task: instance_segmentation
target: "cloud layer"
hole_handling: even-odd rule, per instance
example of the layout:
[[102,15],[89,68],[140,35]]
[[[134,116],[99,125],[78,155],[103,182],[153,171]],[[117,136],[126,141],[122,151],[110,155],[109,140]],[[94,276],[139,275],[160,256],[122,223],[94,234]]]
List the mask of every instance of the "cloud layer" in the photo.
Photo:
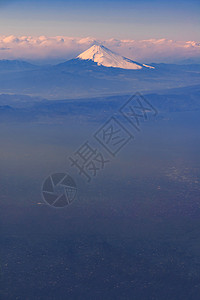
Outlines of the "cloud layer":
[[[62,36],[49,37],[45,36],[22,36],[18,37],[13,35],[8,36],[0,36],[0,59],[21,59],[35,61],[39,60],[43,61],[59,61],[73,58],[91,46],[95,41],[95,39],[91,37],[83,38],[78,38]],[[183,61],[189,59],[200,59],[200,42],[190,41],[178,41],[166,39],[131,40],[125,40],[110,39],[106,40],[97,41],[101,43],[112,50],[128,58],[141,62],[170,62]]]

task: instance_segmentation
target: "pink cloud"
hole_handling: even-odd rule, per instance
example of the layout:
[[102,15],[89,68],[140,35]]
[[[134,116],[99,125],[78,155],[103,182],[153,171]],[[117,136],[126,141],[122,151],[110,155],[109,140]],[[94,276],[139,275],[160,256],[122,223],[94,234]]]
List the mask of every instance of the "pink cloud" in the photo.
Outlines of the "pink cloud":
[[[0,36],[0,59],[16,59],[39,60],[49,59],[57,60],[55,59],[65,60],[73,58],[88,48],[94,43],[95,39],[91,37],[81,38],[75,37],[57,36],[53,37],[41,36],[33,37],[35,36],[22,36],[18,37],[13,35],[8,36]],[[107,39],[109,40],[98,41],[112,50],[122,55],[134,60],[144,62],[172,62],[176,60],[183,60],[189,58],[200,58],[200,42],[192,41],[178,41],[166,39],[131,40],[127,40]]]

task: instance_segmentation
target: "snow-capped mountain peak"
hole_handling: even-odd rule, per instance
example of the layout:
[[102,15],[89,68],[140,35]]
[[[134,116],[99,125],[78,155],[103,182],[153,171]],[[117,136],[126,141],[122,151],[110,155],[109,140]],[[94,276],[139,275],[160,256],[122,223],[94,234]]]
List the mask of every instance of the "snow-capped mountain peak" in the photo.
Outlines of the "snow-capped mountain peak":
[[102,45],[98,44],[95,44],[92,46],[87,50],[80,54],[77,58],[83,60],[91,60],[95,62],[99,65],[102,65],[106,67],[112,67],[126,69],[132,69],[137,70],[145,68],[149,68],[154,69],[154,67],[149,66],[145,64],[138,63],[120,55],[114,52]]

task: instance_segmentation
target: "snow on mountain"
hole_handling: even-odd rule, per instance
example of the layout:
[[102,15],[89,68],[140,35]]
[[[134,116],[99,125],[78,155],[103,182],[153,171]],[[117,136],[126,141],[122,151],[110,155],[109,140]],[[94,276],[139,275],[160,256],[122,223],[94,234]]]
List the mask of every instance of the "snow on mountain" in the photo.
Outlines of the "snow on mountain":
[[106,67],[112,67],[126,69],[132,69],[137,70],[141,69],[146,68],[154,69],[154,67],[144,64],[141,64],[131,60],[118,54],[114,52],[102,45],[94,44],[94,45],[84,52],[77,56],[77,59],[86,60],[91,60],[95,62],[99,65],[102,65]]

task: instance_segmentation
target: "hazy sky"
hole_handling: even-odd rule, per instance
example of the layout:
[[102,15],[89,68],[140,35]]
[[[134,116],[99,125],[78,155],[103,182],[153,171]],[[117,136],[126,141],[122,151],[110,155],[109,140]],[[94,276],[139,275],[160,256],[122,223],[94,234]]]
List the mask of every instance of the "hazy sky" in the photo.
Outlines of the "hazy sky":
[[0,0],[0,35],[45,35],[52,36],[59,35],[85,37],[90,36],[102,39],[112,38],[123,39],[138,39],[161,38],[166,38],[178,40],[193,40],[198,41],[200,38],[200,17],[200,0],[159,0],[123,0],[103,0],[99,1],[89,0],[82,1],[46,0]]

